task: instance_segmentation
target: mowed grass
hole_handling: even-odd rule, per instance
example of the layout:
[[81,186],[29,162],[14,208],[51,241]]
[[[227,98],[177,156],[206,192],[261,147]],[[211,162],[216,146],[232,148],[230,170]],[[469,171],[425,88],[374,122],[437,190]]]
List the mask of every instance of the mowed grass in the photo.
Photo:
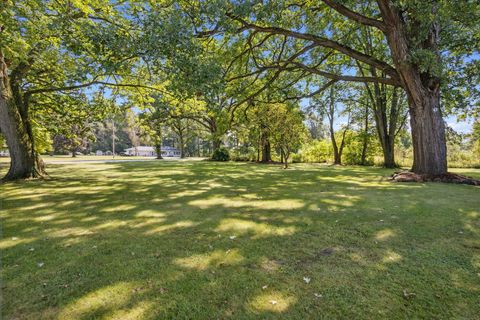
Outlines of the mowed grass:
[[[331,167],[319,165],[294,165],[286,171],[277,166],[240,163],[154,161],[120,163],[89,163],[49,166],[50,180],[8,183],[0,186],[0,215],[2,222],[2,319],[327,319],[340,318],[363,319],[453,319],[479,319],[480,313],[480,187],[432,183],[406,184],[388,182],[391,170],[359,167]],[[465,170],[461,173],[480,177],[480,170]]]
[[[104,155],[105,156],[87,155],[79,155],[74,158],[70,155],[57,155],[51,156],[47,155],[43,155],[42,160],[47,163],[58,162],[66,162],[89,161],[99,161],[122,160],[151,160],[156,158],[154,157],[132,156],[116,156],[116,157]],[[11,162],[9,157],[0,157],[0,165],[7,165]]]

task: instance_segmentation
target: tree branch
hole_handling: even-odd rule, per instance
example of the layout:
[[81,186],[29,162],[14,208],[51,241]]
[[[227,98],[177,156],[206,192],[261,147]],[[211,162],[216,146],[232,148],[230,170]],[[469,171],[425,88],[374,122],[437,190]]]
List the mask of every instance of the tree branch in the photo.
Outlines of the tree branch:
[[335,41],[317,35],[289,30],[277,27],[263,27],[256,24],[250,23],[243,19],[227,12],[227,16],[243,25],[240,31],[251,29],[259,32],[272,34],[283,35],[312,42],[315,46],[319,46],[332,49],[344,54],[354,59],[365,63],[383,71],[391,77],[398,85],[400,82],[400,78],[395,68],[385,62]]
[[369,83],[367,82],[377,83],[381,83],[390,85],[394,86],[398,86],[398,82],[396,80],[389,78],[372,77],[364,76],[360,76],[338,75],[333,73],[322,71],[312,67],[310,67],[302,63],[293,61],[289,63],[296,66],[313,74],[315,74],[334,80],[339,81],[360,82]]
[[38,89],[27,91],[25,92],[25,96],[29,96],[34,94],[43,93],[53,92],[70,91],[88,87],[94,85],[101,85],[117,87],[126,87],[139,88],[143,88],[160,92],[165,93],[163,90],[153,87],[144,85],[136,84],[129,84],[113,83],[101,81],[94,80],[89,82],[81,84],[69,86]]
[[322,0],[325,4],[347,18],[354,21],[367,26],[371,26],[377,28],[383,32],[386,32],[386,26],[383,21],[367,17],[354,11],[353,11],[334,0]]

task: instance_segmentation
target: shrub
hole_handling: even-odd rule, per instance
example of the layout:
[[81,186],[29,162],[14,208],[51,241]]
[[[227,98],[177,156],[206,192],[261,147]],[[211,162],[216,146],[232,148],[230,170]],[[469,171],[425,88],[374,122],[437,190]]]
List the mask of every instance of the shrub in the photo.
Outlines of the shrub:
[[308,144],[309,145],[304,145],[301,151],[301,154],[295,155],[295,159],[292,160],[296,162],[301,162],[322,163],[326,162],[333,157],[331,145],[328,141],[324,140],[315,140]]
[[301,163],[303,162],[302,155],[303,154],[295,153],[293,155],[292,153],[291,160],[292,158],[292,163]]
[[215,161],[229,161],[230,159],[229,151],[225,148],[222,147],[217,149],[213,152],[212,157],[211,159]]
[[345,139],[345,146],[343,152],[342,164],[351,165],[373,165],[375,155],[381,155],[382,153],[377,141],[373,139],[371,135],[367,135],[368,142],[366,151],[365,163],[362,163],[362,154],[364,141],[365,137],[365,133],[352,131],[351,130],[347,132]]

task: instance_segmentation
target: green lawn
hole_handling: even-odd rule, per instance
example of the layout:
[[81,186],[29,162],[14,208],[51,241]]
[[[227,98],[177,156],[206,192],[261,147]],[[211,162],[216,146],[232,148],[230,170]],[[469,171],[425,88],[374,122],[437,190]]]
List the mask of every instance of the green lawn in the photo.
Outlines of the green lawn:
[[[156,159],[153,157],[131,156],[117,156],[114,158],[111,156],[107,156],[85,155],[79,155],[73,159],[71,155],[55,155],[53,156],[43,155],[42,158],[46,163],[57,162],[71,162],[69,161],[75,162],[80,160],[85,161],[83,160],[96,161],[107,161],[115,159],[116,160],[149,160]],[[0,157],[0,164],[6,164],[10,163],[10,157]]]
[[[3,319],[324,319],[340,318],[363,319],[479,319],[480,312],[480,188],[463,185],[390,183],[386,178],[392,171],[377,168],[294,165],[288,171],[276,166],[239,163],[154,161],[119,163],[89,163],[49,166],[50,180],[0,184],[0,201],[2,268]],[[480,170],[465,170],[461,173],[480,177]]]

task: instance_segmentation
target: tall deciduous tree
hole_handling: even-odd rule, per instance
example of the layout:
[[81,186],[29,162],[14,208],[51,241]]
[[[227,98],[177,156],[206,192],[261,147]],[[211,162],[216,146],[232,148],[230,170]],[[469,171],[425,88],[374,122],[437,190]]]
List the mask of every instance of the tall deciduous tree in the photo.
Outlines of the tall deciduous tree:
[[54,95],[76,92],[91,85],[103,86],[116,84],[132,66],[132,59],[124,59],[131,46],[126,42],[130,29],[125,25],[123,16],[116,11],[115,7],[122,4],[105,0],[95,1],[73,1],[65,2],[51,1],[26,0],[22,1],[3,1],[0,17],[0,127],[5,136],[11,157],[11,165],[5,179],[16,179],[42,176],[44,170],[36,145],[33,124],[32,106],[39,106],[46,97],[50,97],[51,103],[56,104]]
[[[331,80],[376,83],[400,87],[406,92],[409,106],[414,152],[413,171],[420,174],[439,175],[447,173],[447,164],[444,121],[442,115],[441,92],[446,87],[445,68],[448,55],[453,54],[460,56],[473,49],[458,46],[458,39],[478,43],[478,33],[465,31],[469,28],[478,28],[471,22],[480,14],[480,3],[472,1],[457,3],[445,0],[432,2],[416,0],[402,1],[387,0],[367,1],[346,1],[324,0],[320,2],[300,2],[284,0],[267,3],[242,4],[228,7],[227,16],[238,23],[238,28],[233,30],[237,36],[248,43],[247,53],[255,58],[259,73],[274,70],[281,72],[302,72],[319,75]],[[349,34],[360,26],[365,26],[383,37],[389,48],[389,55],[385,60],[375,54],[369,54],[351,44]],[[325,69],[329,56],[344,56],[344,72],[352,67],[355,61],[371,67],[383,73],[386,77],[353,75],[349,72],[333,73]],[[274,39],[279,39],[280,53],[265,61],[274,47]],[[255,50],[262,50],[263,54],[252,55]],[[458,47],[452,48],[453,39]],[[252,32],[244,36],[246,29]]]

